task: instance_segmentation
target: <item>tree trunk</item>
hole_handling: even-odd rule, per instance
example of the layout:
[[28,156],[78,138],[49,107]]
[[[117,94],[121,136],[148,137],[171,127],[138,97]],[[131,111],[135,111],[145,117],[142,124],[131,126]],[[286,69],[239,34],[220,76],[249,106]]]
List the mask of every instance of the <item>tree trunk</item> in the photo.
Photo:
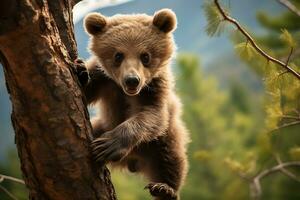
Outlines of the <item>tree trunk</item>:
[[94,166],[89,151],[89,143],[92,138],[91,127],[83,95],[71,68],[74,60],[77,56],[76,44],[73,33],[72,8],[76,2],[69,0],[0,0],[0,53],[5,75],[7,87],[12,104],[13,109],[11,117],[15,131],[15,138],[21,163],[24,180],[29,190],[30,199],[41,200],[45,199],[62,200],[96,199],[111,200],[116,199],[114,190],[110,180],[110,174],[106,167]]

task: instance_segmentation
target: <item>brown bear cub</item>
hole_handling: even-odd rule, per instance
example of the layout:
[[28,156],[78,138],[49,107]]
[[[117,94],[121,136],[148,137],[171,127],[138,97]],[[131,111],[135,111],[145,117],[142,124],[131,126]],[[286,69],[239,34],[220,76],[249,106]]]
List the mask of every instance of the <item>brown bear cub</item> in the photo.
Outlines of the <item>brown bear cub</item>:
[[149,189],[152,196],[159,200],[179,199],[179,190],[183,183],[187,172],[187,166],[186,145],[188,141],[188,134],[180,117],[181,113],[180,102],[174,92],[173,76],[170,67],[171,58],[174,53],[175,47],[172,33],[176,27],[176,16],[170,9],[163,9],[151,16],[143,14],[125,15],[118,15],[107,17],[97,13],[88,14],[84,21],[85,30],[91,36],[89,48],[93,56],[85,63],[77,61],[77,71],[79,79],[84,88],[88,104],[98,103],[100,115],[92,119],[93,130],[96,138],[92,143],[92,147],[95,158],[98,162],[105,163],[109,162],[114,166],[126,167],[132,172],[142,172],[151,182],[145,188]]

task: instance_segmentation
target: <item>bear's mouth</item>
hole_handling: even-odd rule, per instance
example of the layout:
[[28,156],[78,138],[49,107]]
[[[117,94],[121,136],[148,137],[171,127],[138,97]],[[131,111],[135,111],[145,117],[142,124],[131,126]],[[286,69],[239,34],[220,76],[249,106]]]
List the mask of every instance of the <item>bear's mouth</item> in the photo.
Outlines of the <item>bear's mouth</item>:
[[129,96],[134,96],[138,94],[139,94],[140,90],[137,86],[137,88],[132,88],[126,87],[122,89],[124,90],[124,92]]

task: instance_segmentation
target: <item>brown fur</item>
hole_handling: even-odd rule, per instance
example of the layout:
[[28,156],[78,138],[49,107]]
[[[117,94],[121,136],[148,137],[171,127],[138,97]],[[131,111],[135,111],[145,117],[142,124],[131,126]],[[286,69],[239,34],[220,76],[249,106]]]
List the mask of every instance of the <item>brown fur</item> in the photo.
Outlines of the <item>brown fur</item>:
[[[180,102],[174,92],[173,77],[169,66],[175,47],[173,40],[172,32],[176,27],[176,15],[170,10],[164,9],[151,16],[142,14],[132,15],[116,15],[112,17],[106,17],[96,13],[89,14],[85,20],[85,29],[91,35],[90,48],[93,56],[87,63],[90,79],[85,88],[86,97],[89,104],[97,103],[100,108],[100,115],[91,120],[96,137],[92,145],[96,160],[103,163],[111,161],[112,165],[127,167],[131,172],[141,172],[147,176],[152,183],[146,186],[156,199],[178,199],[178,191],[182,185],[187,172],[186,144],[188,140],[187,132],[180,118],[181,113]],[[133,94],[129,93],[124,85],[124,79],[128,74],[138,76],[140,81]],[[140,57],[145,52],[150,58],[149,63],[143,64]],[[124,56],[122,62],[116,62],[116,52],[121,52]]]

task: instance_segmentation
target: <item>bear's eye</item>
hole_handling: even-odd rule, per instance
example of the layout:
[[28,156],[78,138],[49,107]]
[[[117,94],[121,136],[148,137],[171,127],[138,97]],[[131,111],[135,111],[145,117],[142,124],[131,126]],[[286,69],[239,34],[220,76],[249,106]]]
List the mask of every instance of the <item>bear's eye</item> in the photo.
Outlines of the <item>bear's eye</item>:
[[124,58],[124,54],[120,52],[117,52],[114,57],[116,63],[121,63],[122,62]]
[[140,56],[140,58],[141,60],[144,65],[148,65],[150,61],[150,54],[148,53],[142,53]]

